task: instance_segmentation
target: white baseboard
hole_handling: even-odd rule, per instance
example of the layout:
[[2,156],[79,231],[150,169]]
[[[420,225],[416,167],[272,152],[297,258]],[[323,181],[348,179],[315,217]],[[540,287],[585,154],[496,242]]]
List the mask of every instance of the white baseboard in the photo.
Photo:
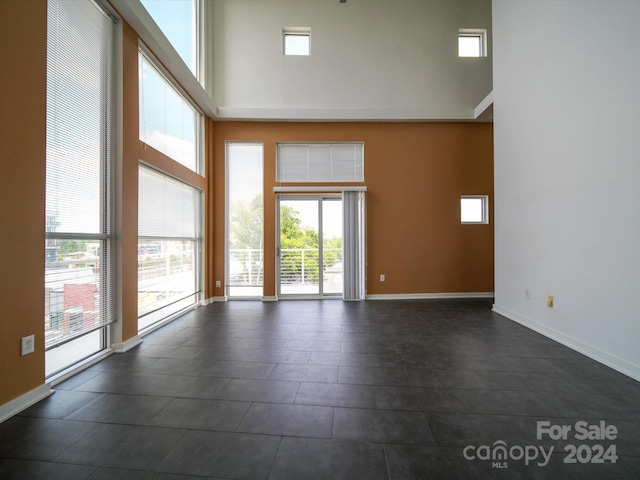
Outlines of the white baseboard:
[[366,300],[402,300],[425,299],[454,299],[477,298],[494,298],[494,292],[461,292],[459,293],[427,293],[405,294],[370,294],[366,295]]
[[45,383],[14,399],[0,406],[0,423],[3,422],[52,394],[53,390],[50,383]]
[[529,318],[523,316],[499,305],[494,304],[493,311],[509,319],[541,334],[588,357],[640,382],[640,367],[629,363],[621,359],[582,342],[559,331],[548,327]]
[[205,299],[203,299],[200,303],[201,306],[205,306],[213,303],[224,302],[228,301],[228,297],[226,296],[215,296],[217,297],[212,297]]
[[278,296],[263,296],[262,299],[263,302],[277,302],[278,300]]
[[102,351],[84,360],[73,365],[69,368],[53,376],[48,379],[51,385],[54,387],[60,383],[84,370],[108,357],[113,353],[113,348]]
[[142,340],[139,335],[137,335],[125,341],[120,343],[116,343],[112,344],[113,351],[116,353],[124,353],[142,343]]

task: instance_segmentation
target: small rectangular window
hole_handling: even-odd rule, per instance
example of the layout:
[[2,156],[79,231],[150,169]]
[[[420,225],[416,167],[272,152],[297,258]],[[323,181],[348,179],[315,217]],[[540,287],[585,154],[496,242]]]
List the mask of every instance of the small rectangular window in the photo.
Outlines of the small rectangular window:
[[463,195],[461,198],[461,223],[466,224],[488,224],[488,196],[484,195]]
[[310,55],[310,31],[307,29],[297,29],[294,31],[286,28],[283,32],[283,46],[285,55],[299,55],[306,56]]
[[458,53],[459,57],[486,57],[486,30],[464,29],[460,29],[458,36]]

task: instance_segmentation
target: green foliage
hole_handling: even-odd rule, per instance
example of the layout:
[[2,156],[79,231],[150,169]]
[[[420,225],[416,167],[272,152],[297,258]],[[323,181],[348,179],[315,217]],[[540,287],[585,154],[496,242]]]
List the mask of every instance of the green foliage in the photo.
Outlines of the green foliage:
[[59,256],[71,254],[72,253],[85,252],[86,248],[87,241],[69,240],[60,240],[57,252]]
[[[289,280],[304,280],[308,282],[317,282],[319,277],[318,254],[319,234],[313,227],[302,225],[299,211],[287,205],[282,205],[280,211],[280,228],[281,232],[280,245],[283,252],[280,259],[282,270]],[[229,248],[234,249],[262,249],[263,241],[263,198],[261,194],[255,197],[249,202],[237,202],[232,205],[230,213],[230,226],[231,232]],[[324,263],[327,267],[336,264],[341,259],[342,238],[324,238]],[[304,250],[304,273],[302,261],[302,250]],[[246,271],[248,266],[244,265]]]
[[233,204],[230,211],[231,239],[229,247],[233,249],[242,249],[246,248],[261,249],[263,244],[263,203],[262,194],[259,194],[248,203],[240,201]]
[[[304,279],[304,282],[317,283],[319,278],[319,257],[318,253],[319,241],[319,234],[314,228],[307,226],[302,226],[298,211],[289,206],[283,205],[280,210],[281,244],[282,251],[281,262],[281,268],[284,276],[290,281],[300,281]],[[325,266],[331,266],[337,263],[341,257],[342,238],[324,238],[323,262]],[[329,249],[338,249],[338,251],[328,250]]]

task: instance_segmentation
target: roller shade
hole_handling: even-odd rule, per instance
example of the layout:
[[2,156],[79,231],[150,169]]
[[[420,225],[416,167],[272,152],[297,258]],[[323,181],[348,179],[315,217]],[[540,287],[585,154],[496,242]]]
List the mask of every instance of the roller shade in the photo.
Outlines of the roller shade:
[[364,145],[360,143],[278,143],[277,148],[277,181],[282,182],[360,182],[364,181],[364,166],[363,153]]

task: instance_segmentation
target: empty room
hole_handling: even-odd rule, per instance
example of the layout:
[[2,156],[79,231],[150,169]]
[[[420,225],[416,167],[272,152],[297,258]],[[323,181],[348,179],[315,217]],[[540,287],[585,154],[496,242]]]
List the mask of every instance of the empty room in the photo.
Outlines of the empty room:
[[329,479],[640,478],[640,281],[639,112],[640,63],[631,47],[639,42],[640,2],[623,0],[1,0],[1,221],[0,225],[0,477],[10,479]]

